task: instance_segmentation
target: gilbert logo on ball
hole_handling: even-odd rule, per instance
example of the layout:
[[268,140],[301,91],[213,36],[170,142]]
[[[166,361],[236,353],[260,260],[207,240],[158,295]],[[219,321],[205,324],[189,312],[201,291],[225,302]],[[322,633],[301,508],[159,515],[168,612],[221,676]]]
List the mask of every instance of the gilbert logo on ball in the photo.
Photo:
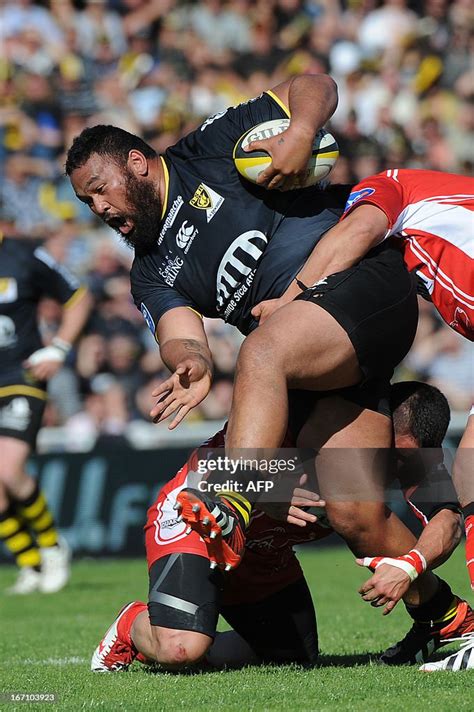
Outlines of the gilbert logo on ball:
[[[235,145],[233,153],[234,164],[241,176],[256,184],[259,174],[271,164],[271,156],[266,152],[261,150],[249,152],[244,150],[251,142],[271,138],[286,131],[290,124],[290,119],[276,119],[259,124],[251,128],[239,138]],[[308,187],[316,184],[328,175],[335,163],[339,155],[339,149],[336,141],[332,135],[324,129],[320,129],[316,135],[313,144],[312,155],[307,165],[306,172],[306,177],[294,184],[294,188]]]

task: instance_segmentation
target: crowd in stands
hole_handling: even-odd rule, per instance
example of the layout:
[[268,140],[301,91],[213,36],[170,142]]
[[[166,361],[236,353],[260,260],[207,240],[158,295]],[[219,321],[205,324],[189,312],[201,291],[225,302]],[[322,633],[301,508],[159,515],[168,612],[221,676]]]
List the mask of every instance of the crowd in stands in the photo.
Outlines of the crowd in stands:
[[[130,252],[75,199],[63,170],[65,153],[74,136],[89,124],[113,123],[142,136],[160,152],[212,115],[300,72],[329,72],[338,83],[340,103],[330,125],[342,152],[330,178],[332,182],[354,182],[388,167],[399,166],[471,173],[474,83],[471,61],[474,12],[470,0],[199,0],[48,0],[1,0],[0,9],[0,229],[6,235],[46,240],[48,249],[87,282],[97,301],[93,317],[64,369],[51,381],[46,425],[65,425],[72,433],[102,430],[119,435],[130,420],[148,420],[152,387],[167,375],[155,344],[129,294]],[[474,395],[473,363],[469,343],[443,325],[431,306],[423,302],[419,330],[413,350],[398,371],[397,378],[417,377],[442,387],[455,410],[468,410]],[[224,418],[230,407],[234,364],[242,338],[230,327],[210,320],[206,325],[217,365],[212,393],[188,419]],[[47,299],[39,307],[44,340],[50,339],[58,323],[59,307]]]

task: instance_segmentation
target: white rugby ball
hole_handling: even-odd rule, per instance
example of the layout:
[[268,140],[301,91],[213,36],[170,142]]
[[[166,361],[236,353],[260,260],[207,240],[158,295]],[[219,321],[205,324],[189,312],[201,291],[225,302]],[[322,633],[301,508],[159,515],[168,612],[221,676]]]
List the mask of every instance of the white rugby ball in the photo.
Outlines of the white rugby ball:
[[[253,141],[271,138],[286,131],[290,124],[290,119],[276,119],[256,125],[243,134],[236,143],[233,152],[234,163],[240,175],[253,183],[257,182],[258,177],[271,163],[271,156],[266,152],[261,150],[249,152],[243,150]],[[312,155],[307,165],[306,175],[292,186],[285,185],[285,189],[308,187],[316,184],[328,175],[335,163],[339,155],[339,149],[336,141],[332,135],[324,129],[320,129],[316,135],[313,144]]]

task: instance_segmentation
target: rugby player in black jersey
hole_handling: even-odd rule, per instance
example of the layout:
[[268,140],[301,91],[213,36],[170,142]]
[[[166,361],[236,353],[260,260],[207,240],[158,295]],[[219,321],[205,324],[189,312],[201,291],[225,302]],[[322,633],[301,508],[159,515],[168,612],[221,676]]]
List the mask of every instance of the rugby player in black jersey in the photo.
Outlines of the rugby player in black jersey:
[[[34,448],[47,397],[46,383],[61,367],[89,314],[91,302],[86,289],[42,247],[33,245],[29,240],[12,239],[0,236],[0,531],[0,539],[13,555],[20,571],[17,581],[8,592],[16,594],[25,594],[37,591],[48,593],[55,592],[65,585],[69,577],[69,553],[66,543],[60,539],[46,501],[36,482],[25,470],[26,460]],[[39,332],[36,313],[39,300],[44,296],[52,297],[63,305],[62,319],[57,333],[49,345],[44,346]]]
[[[227,575],[209,569],[209,559],[205,544],[195,532],[185,536],[186,524],[177,518],[174,505],[180,492],[194,477],[203,453],[198,448],[173,478],[163,486],[149,509],[145,531],[150,586],[148,603],[134,601],[124,606],[94,652],[90,667],[95,671],[116,671],[125,669],[136,659],[178,668],[197,661],[207,652],[210,664],[250,664],[258,661],[315,664],[318,656],[318,638],[313,602],[293,546],[326,538],[332,531],[318,510],[321,521],[299,507],[325,505],[315,493],[296,489],[286,521],[278,521],[256,509],[252,514],[242,565]],[[423,383],[409,382],[391,386],[390,401],[394,416],[396,454],[391,475],[397,477],[411,508],[422,521],[424,528],[413,552],[397,559],[389,559],[383,568],[390,573],[392,585],[406,589],[406,582],[417,576],[412,562],[423,557],[429,570],[437,567],[448,557],[460,539],[460,512],[450,477],[442,465],[441,444],[449,422],[449,407],[445,398],[437,389]],[[425,659],[450,638],[474,630],[474,614],[466,602],[453,595],[448,584],[430,573],[438,585],[435,594],[418,609],[406,606],[415,621],[408,635],[382,655],[381,661],[387,664],[413,664]],[[335,397],[322,395],[316,404],[316,410],[329,401],[332,412],[345,416]],[[225,427],[205,444],[207,450],[224,447]],[[235,631],[215,635],[219,612]],[[299,407],[296,418],[290,420],[294,432],[287,432],[287,442],[293,441],[301,421]],[[362,596],[376,606],[384,605],[383,596],[366,595]],[[433,448],[421,467],[412,464],[428,451],[420,447]],[[300,444],[305,447],[308,431],[302,430]],[[300,515],[306,527],[294,526]]]
[[[161,356],[174,375],[153,394],[161,398],[151,414],[158,421],[176,413],[169,427],[173,428],[208,394],[212,377],[212,358],[200,316],[221,317],[248,335],[258,324],[251,310],[262,301],[280,296],[295,279],[319,238],[339,219],[349,188],[338,186],[282,192],[266,188],[283,187],[287,176],[296,177],[306,166],[314,135],[333,113],[337,100],[334,82],[326,75],[303,75],[282,84],[251,101],[212,117],[160,156],[139,138],[112,126],[97,126],[83,131],[74,141],[68,153],[66,169],[78,197],[135,248],[136,255],[131,275],[133,297],[160,344]],[[302,372],[291,385],[322,390],[342,388],[359,382],[363,376],[373,387],[373,400],[382,402],[392,369],[407,353],[415,333],[417,319],[416,288],[397,251],[385,245],[369,254],[357,267],[354,279],[341,279],[331,291],[331,298],[321,294],[318,305],[300,301],[300,307],[314,315],[314,330],[306,343],[292,345],[307,366],[318,370],[316,379]],[[347,516],[347,509],[338,502],[331,504],[331,522],[361,556],[377,548],[379,553],[396,556],[410,548],[414,539],[394,514],[388,515],[381,503],[369,508],[360,507]],[[284,136],[266,143],[273,161],[256,186],[242,179],[234,167],[232,152],[236,141],[246,130],[263,121],[291,116],[291,124]],[[391,420],[380,407],[355,406],[348,417],[356,422],[357,447],[391,447]],[[243,513],[232,507],[233,495],[214,503],[233,527],[234,537],[241,546],[250,503],[244,503]],[[339,447],[351,447],[355,440],[344,441],[344,432],[340,434]],[[353,470],[354,487],[367,472]],[[282,339],[292,339],[290,327],[282,332]],[[357,354],[346,330],[358,345]],[[264,447],[269,443],[250,443],[246,445]],[[307,351],[316,338],[317,348]],[[271,352],[258,357],[272,359]]]

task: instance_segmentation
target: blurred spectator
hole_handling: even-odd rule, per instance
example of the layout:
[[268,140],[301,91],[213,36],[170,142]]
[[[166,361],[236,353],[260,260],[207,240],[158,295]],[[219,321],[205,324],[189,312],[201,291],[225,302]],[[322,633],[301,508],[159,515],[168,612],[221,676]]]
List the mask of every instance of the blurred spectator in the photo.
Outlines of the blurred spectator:
[[[104,229],[76,199],[63,175],[64,155],[73,138],[87,125],[110,122],[142,135],[160,152],[206,119],[301,71],[330,72],[338,82],[340,102],[331,124],[342,153],[330,177],[332,181],[350,183],[391,166],[417,167],[468,173],[473,169],[472,148],[474,81],[472,67],[472,4],[465,0],[180,0],[10,0],[0,5],[0,229],[10,234],[45,239],[52,254],[86,279],[97,303],[87,331],[64,368],[51,383],[52,398],[47,423],[66,424],[72,438],[93,440],[103,432],[118,437],[129,419],[147,420],[154,388],[167,373],[153,338],[130,299],[128,274],[132,256],[109,229]],[[465,408],[473,392],[468,347],[441,323],[429,304],[421,302],[420,326],[414,348],[399,370],[399,377],[423,377],[443,387],[455,408]],[[229,408],[235,362],[242,338],[233,329],[213,320],[205,320],[216,365],[216,379],[209,398],[192,414],[192,418],[222,418]],[[45,342],[54,334],[58,314],[55,304],[46,300],[39,309]]]

